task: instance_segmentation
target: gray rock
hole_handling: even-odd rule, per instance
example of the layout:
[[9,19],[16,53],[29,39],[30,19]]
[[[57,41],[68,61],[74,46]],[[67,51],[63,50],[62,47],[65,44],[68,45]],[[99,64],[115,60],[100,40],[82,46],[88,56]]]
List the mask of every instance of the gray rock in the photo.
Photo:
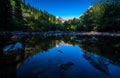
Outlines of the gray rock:
[[11,55],[21,53],[23,51],[23,47],[22,43],[18,42],[14,43],[16,44],[11,44],[4,47],[3,50],[3,54],[7,55]]

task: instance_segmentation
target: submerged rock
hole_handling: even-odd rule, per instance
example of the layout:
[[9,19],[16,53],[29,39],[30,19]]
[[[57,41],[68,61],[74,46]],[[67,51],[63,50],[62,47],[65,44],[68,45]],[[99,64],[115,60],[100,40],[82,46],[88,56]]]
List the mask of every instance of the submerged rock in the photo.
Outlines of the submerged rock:
[[58,50],[58,52],[63,53],[63,51],[62,50]]
[[67,63],[59,65],[61,66],[59,67],[63,70],[67,70],[72,66],[75,64],[73,62],[69,62]]
[[109,68],[108,70],[109,60],[101,56],[93,54],[86,53],[82,55],[84,56],[83,57],[87,60],[88,60],[91,65],[97,69],[106,73],[107,74],[109,74]]
[[3,54],[7,55],[11,55],[20,53],[24,50],[23,47],[22,43],[18,42],[14,43],[16,44],[11,44],[4,47],[3,50]]

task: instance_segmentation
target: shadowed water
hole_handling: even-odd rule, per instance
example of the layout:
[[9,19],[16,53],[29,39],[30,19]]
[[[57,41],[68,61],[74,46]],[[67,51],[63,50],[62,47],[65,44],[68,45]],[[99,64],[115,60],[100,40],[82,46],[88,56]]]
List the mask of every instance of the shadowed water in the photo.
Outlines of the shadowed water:
[[2,57],[1,60],[2,60],[6,57],[7,57],[4,61],[0,61],[0,78],[91,78],[119,78],[120,74],[120,38],[118,37],[97,37],[93,36],[89,37],[84,36],[80,37],[79,36],[61,37],[49,37],[43,38],[35,36],[32,36],[25,41],[21,41],[25,46],[25,50],[24,54],[20,55],[10,56],[0,56]]

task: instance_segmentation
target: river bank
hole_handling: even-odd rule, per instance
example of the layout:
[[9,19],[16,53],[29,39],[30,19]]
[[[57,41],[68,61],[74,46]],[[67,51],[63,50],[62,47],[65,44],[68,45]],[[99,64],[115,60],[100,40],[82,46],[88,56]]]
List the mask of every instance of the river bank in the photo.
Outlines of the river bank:
[[72,32],[68,31],[68,32],[59,31],[55,31],[41,32],[30,32],[16,31],[11,31],[13,32],[9,31],[3,31],[5,32],[0,32],[0,35],[7,36],[15,36],[13,35],[17,36],[21,36],[30,35],[35,36],[33,35],[44,36],[64,36],[62,35],[67,36],[116,36],[120,37],[120,32],[97,32],[93,31],[89,32]]
[[18,41],[22,40],[26,40],[29,36],[38,36],[43,37],[56,36],[60,37],[67,36],[98,36],[103,37],[107,36],[114,37],[120,37],[120,32],[97,32],[93,31],[89,32],[70,32],[56,31],[41,32],[30,32],[16,31],[3,31],[5,32],[0,32],[0,44],[3,45],[12,43]]
[[[9,32],[11,31],[7,32],[9,31],[3,31],[5,32],[1,32],[0,35],[0,50],[2,54],[3,52],[3,50],[7,52],[11,50],[14,50],[14,48],[16,52],[16,47],[19,47],[17,48],[22,50],[20,51],[24,51],[24,46],[21,41],[26,41],[29,37],[34,36],[38,36],[42,38],[43,37],[47,38],[52,36],[55,37],[60,37],[60,38],[68,36],[85,36],[85,37],[89,36],[92,37],[90,36],[97,37],[120,37],[120,32],[113,32],[115,33],[111,32],[93,32],[95,31],[89,32],[69,32],[55,31],[41,32],[29,32],[15,31]],[[96,41],[96,39],[91,39],[91,41]],[[11,45],[12,48],[8,49]],[[75,40],[78,41],[79,43],[79,40]],[[12,47],[13,46],[15,47]]]

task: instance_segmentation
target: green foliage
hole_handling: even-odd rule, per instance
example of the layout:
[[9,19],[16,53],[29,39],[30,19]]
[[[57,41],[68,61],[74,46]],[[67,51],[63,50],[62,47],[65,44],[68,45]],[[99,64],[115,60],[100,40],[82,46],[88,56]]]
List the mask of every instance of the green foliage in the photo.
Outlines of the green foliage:
[[62,24],[60,20],[58,19],[56,19],[56,17],[50,14],[46,11],[38,10],[31,6],[29,5],[31,4],[25,5],[27,4],[22,3],[21,7],[22,6],[21,8],[23,13],[28,15],[29,16],[24,16],[24,20],[26,21],[26,26],[30,29],[34,31],[50,31],[61,30],[62,28],[61,24]]
[[81,24],[86,32],[86,30],[93,31],[91,30],[98,31],[119,31],[120,29],[120,9],[119,11],[120,7],[120,3],[119,0],[99,0],[95,2],[93,6],[86,11],[80,18]]
[[79,19],[75,20],[75,19],[64,22],[64,24],[63,24],[65,28],[64,29],[68,31],[70,30],[73,31],[77,30],[78,31],[120,31],[120,9],[119,11],[120,7],[120,1],[118,0],[95,0],[94,2],[93,0],[93,5],[89,8],[88,9],[86,12],[81,15]]
[[77,31],[77,27],[80,26],[80,24],[79,26],[80,20],[75,18],[72,20],[65,21],[63,24],[64,30],[65,31]]
[[98,0],[93,2],[93,6],[89,8],[86,12],[81,15],[79,19],[74,18],[74,19],[66,21],[63,23],[57,18],[53,15],[50,14],[46,11],[39,10],[33,7],[28,3],[27,5],[25,1],[26,0],[0,0],[0,30],[19,30],[26,29],[27,32],[27,29],[31,31],[54,31],[58,30],[65,31],[120,31],[120,1],[118,0]]
[[27,16],[28,17],[24,16],[24,20],[26,21],[26,26],[30,29],[34,31],[50,31],[61,30],[62,28],[61,24],[62,24],[60,20],[58,19],[56,19],[56,17],[52,15],[45,11],[35,9],[34,7],[30,6],[30,4],[26,5],[27,4],[22,3],[22,8],[21,8],[23,12],[23,13],[29,15]]
[[61,23],[62,25],[61,21],[54,16],[45,11],[43,11],[36,9],[29,4],[25,4],[25,0],[0,0],[0,24],[1,28],[0,29],[3,30],[7,30],[8,28],[8,31],[11,27],[12,30],[20,30],[26,28],[33,31],[43,31],[56,30],[60,30],[62,29],[61,26],[62,28]]

